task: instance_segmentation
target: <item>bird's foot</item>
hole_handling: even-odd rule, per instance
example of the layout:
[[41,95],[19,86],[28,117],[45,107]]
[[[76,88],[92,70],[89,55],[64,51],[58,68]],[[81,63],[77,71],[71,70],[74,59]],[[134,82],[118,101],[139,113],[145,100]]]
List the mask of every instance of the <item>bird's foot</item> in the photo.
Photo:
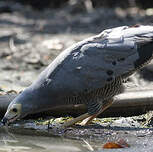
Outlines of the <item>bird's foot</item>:
[[83,122],[79,123],[79,125],[84,126],[89,125],[92,121],[97,115],[97,114],[90,116],[82,121]]
[[104,111],[112,104],[113,100],[109,100],[109,102],[108,100],[104,106],[103,104],[103,106],[99,112],[95,114],[91,115],[90,115],[79,124],[83,126],[90,124],[94,118],[95,118]]
[[90,115],[87,113],[86,113],[82,115],[69,121],[65,122],[62,126],[64,128],[69,127],[80,121],[81,121],[89,117]]

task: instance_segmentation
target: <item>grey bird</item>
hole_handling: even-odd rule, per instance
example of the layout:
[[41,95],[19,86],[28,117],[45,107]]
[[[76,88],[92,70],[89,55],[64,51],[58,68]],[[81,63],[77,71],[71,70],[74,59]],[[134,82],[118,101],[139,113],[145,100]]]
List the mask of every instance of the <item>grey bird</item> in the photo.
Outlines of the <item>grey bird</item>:
[[136,71],[146,65],[153,57],[153,26],[147,25],[137,25],[135,26],[123,26],[105,30],[97,35],[84,40],[76,44],[65,50],[41,73],[36,81],[32,85],[27,88],[12,101],[8,107],[7,112],[2,120],[3,124],[12,122],[16,120],[24,117],[29,114],[45,111],[57,106],[69,104],[84,104],[87,106],[88,112],[64,124],[63,126],[68,126],[72,125],[81,120],[84,120],[84,124],[88,124],[91,120],[110,106],[113,101],[114,96],[121,93],[125,90],[122,86],[123,81]]

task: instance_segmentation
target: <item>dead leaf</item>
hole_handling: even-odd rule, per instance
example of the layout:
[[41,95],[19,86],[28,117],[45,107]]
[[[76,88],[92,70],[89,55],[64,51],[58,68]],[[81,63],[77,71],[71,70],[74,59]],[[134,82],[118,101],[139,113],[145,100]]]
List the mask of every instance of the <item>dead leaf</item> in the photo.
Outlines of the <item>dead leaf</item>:
[[113,142],[109,142],[103,145],[104,150],[105,149],[110,149],[119,148],[123,148],[120,144]]
[[131,146],[128,144],[127,143],[124,139],[120,139],[116,142],[108,142],[105,144],[103,146],[104,149],[108,149],[119,148],[126,148]]

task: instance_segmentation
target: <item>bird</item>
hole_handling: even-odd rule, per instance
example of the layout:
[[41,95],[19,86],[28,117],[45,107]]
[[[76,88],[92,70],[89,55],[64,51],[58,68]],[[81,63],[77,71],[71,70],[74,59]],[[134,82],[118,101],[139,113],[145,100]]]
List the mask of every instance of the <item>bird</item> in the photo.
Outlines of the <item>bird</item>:
[[73,45],[59,54],[46,68],[45,70],[41,72],[37,79],[11,102],[1,122],[4,124],[8,124],[13,122],[18,119],[21,119],[27,115],[39,112],[48,111],[49,109],[63,105],[84,104],[87,106],[87,112],[71,120],[64,123],[63,126],[66,127],[73,125],[79,121],[83,121],[85,126],[91,122],[91,121],[106,109],[113,103],[115,96],[123,92],[124,92],[123,82],[131,75],[149,63],[153,57],[153,25],[135,25],[133,26],[123,26],[107,29],[96,35],[88,38]]

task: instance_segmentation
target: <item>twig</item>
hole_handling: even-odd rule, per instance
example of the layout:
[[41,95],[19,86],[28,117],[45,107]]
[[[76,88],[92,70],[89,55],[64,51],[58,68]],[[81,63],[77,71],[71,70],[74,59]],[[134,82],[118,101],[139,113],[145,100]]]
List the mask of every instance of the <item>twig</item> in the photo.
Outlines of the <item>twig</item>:
[[87,147],[90,151],[94,151],[94,149],[92,147],[86,140],[82,139],[87,146]]
[[16,52],[17,49],[14,44],[14,40],[12,36],[9,41],[9,46],[12,52]]

